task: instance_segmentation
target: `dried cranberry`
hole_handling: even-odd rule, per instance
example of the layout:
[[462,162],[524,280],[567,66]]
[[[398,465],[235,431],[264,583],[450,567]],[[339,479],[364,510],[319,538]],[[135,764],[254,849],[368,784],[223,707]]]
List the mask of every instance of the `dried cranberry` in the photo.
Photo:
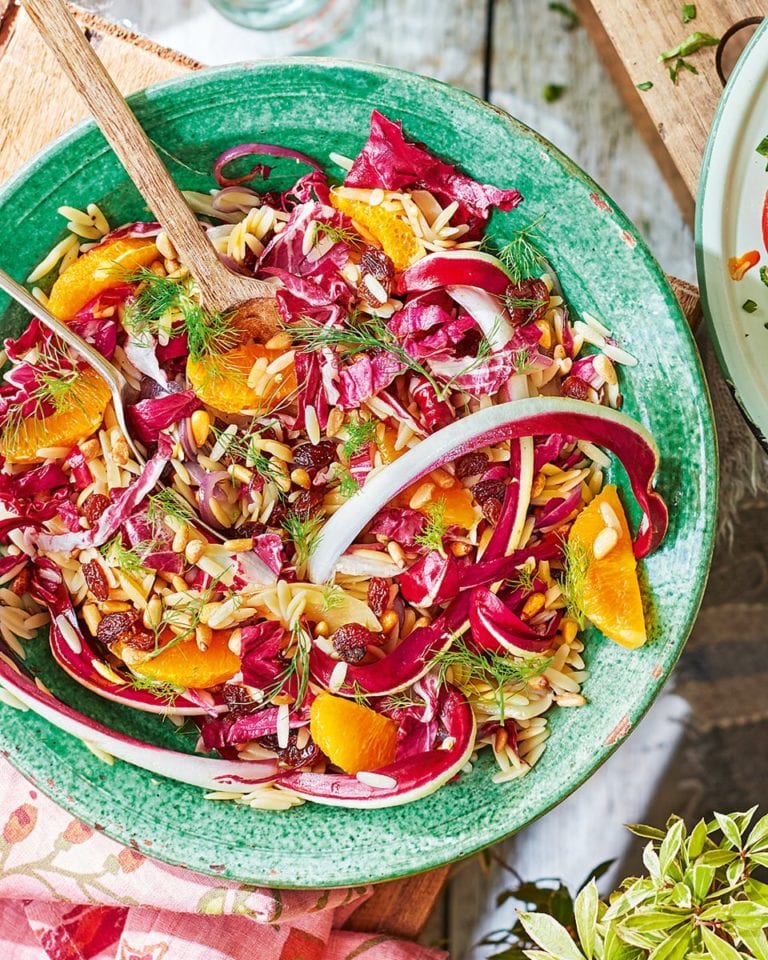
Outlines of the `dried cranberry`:
[[18,596],[21,596],[25,594],[29,591],[31,580],[31,574],[30,567],[27,566],[17,574],[15,578],[12,581],[10,587],[11,591]]
[[320,487],[302,491],[292,505],[293,512],[297,514],[304,521],[322,509],[324,498],[324,490]]
[[494,526],[497,524],[501,514],[502,508],[502,502],[496,499],[487,499],[482,505],[482,512],[486,519]]
[[339,628],[332,636],[332,643],[336,651],[342,659],[349,663],[358,663],[365,657],[368,645],[377,644],[380,638],[359,623],[348,623]]
[[378,248],[370,245],[365,247],[360,262],[361,272],[372,275],[386,286],[385,281],[389,281],[393,279],[395,274],[394,264],[388,255]]
[[590,386],[586,381],[577,376],[570,376],[565,379],[561,385],[561,396],[579,400],[587,400],[589,397]]
[[142,627],[140,615],[136,610],[123,612],[106,614],[99,623],[97,634],[97,639],[108,646],[120,642],[145,652],[155,648],[155,636]]
[[497,479],[480,481],[471,488],[474,497],[478,504],[482,505],[489,500],[495,500],[501,503],[504,499],[506,491],[506,486],[503,480]]
[[255,708],[261,706],[250,695],[245,687],[240,684],[232,683],[228,683],[223,686],[222,690],[225,701],[228,706],[230,715],[240,715],[249,713]]
[[487,454],[480,452],[475,452],[460,457],[457,462],[455,472],[457,478],[461,480],[484,473],[488,467],[489,461]]
[[295,769],[312,765],[320,758],[320,750],[310,738],[302,749],[297,746],[298,733],[292,730],[289,734],[287,747],[279,747],[277,735],[268,735],[260,738],[256,741],[262,746],[276,753],[278,757],[279,765],[291,769]]
[[549,291],[542,280],[534,278],[522,279],[519,283],[509,285],[505,293],[505,301],[511,321],[515,324],[525,324],[534,322],[544,317],[549,306]]
[[82,511],[88,522],[91,527],[95,524],[110,504],[109,498],[102,494],[94,493],[87,497],[82,506]]
[[107,579],[100,565],[95,560],[82,564],[82,570],[87,586],[97,601],[104,601],[108,599],[109,591]]
[[[275,503],[267,522],[268,527],[277,529],[281,534],[284,533],[282,525],[288,513],[288,507],[283,499],[279,499]],[[263,532],[262,529],[257,532]]]
[[298,446],[294,451],[294,465],[307,469],[319,469],[337,461],[337,452],[336,443],[331,440],[322,440],[317,444],[305,443]]
[[381,617],[385,610],[389,596],[389,587],[386,580],[380,577],[373,577],[369,582],[367,598],[369,607],[376,617]]

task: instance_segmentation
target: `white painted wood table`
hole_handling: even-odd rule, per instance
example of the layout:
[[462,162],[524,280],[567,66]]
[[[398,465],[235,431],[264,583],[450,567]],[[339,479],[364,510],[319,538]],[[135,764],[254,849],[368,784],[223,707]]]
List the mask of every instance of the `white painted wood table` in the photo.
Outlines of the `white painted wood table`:
[[[642,230],[667,273],[694,280],[693,240],[656,166],[631,123],[583,28],[568,30],[564,18],[540,0],[371,0],[355,36],[334,52],[339,56],[383,62],[433,76],[484,95],[542,133],[584,167],[615,199]],[[574,796],[515,839],[499,846],[495,852],[527,879],[556,875],[573,884],[582,880],[588,869],[605,858],[620,856],[626,839],[620,824],[644,817],[658,782],[680,738],[689,707],[674,691],[664,693],[638,731],[589,783]],[[200,0],[98,0],[90,6],[112,19],[123,20],[156,40],[209,64],[265,57],[280,52],[280,37],[255,34],[227,23]],[[500,868],[485,869],[477,858],[457,867],[440,908],[424,938],[444,941],[458,960],[479,960],[494,951],[473,946],[483,934],[512,921],[513,903],[495,908],[495,896],[508,879]],[[557,103],[546,103],[541,91],[550,83],[566,88]]]

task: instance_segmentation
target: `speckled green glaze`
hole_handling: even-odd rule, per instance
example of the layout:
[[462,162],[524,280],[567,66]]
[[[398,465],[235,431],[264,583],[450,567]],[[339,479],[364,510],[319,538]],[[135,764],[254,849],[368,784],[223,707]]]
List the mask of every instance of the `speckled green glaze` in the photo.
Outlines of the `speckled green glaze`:
[[[365,140],[371,107],[404,121],[405,130],[482,181],[521,188],[526,202],[517,212],[494,216],[492,230],[497,235],[545,213],[543,246],[576,310],[588,310],[604,320],[641,363],[624,376],[625,410],[650,427],[661,449],[660,487],[670,507],[671,526],[663,547],[643,565],[651,634],[647,647],[631,653],[591,633],[587,645],[589,706],[554,713],[548,751],[530,776],[509,785],[492,785],[490,758],[483,757],[474,770],[425,800],[400,808],[366,812],[309,805],[279,815],[204,801],[199,790],[155,777],[121,762],[106,766],[78,742],[32,714],[0,708],[0,746],[18,768],[76,816],[156,857],[215,875],[276,886],[337,886],[400,876],[460,858],[522,828],[568,795],[596,769],[643,716],[678,657],[698,608],[710,560],[716,500],[716,452],[709,400],[689,330],[663,274],[630,223],[580,169],[526,127],[463,92],[417,76],[363,64],[305,60],[228,67],[189,76],[132,97],[132,105],[155,141],[184,164],[170,162],[181,185],[204,190],[214,185],[207,172],[218,151],[243,140],[265,140],[290,145],[322,159],[332,150],[352,156]],[[3,265],[21,279],[61,234],[56,206],[98,201],[115,223],[147,213],[99,133],[85,124],[54,144],[3,190],[0,235]],[[163,721],[106,704],[59,674],[39,642],[32,661],[59,695],[83,712],[158,742],[190,746]],[[280,186],[294,178],[296,167],[282,164],[276,170]],[[3,329],[17,329],[20,317],[9,309]]]

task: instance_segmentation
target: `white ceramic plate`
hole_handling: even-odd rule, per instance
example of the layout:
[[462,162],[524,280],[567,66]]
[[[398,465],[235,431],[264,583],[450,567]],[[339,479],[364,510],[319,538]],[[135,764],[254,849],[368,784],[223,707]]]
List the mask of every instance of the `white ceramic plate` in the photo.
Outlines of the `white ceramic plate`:
[[[768,190],[767,158],[757,153],[757,147],[768,134],[768,19],[757,31],[735,67],[718,108],[705,153],[697,201],[696,226],[697,269],[705,316],[725,374],[740,406],[763,444],[768,446],[768,288],[760,277],[760,267],[768,267],[768,252],[761,228],[762,212]],[[732,279],[728,266],[729,258],[741,256],[750,251],[759,253],[759,261],[739,282]],[[752,314],[743,309],[743,304],[751,299],[758,307]]]

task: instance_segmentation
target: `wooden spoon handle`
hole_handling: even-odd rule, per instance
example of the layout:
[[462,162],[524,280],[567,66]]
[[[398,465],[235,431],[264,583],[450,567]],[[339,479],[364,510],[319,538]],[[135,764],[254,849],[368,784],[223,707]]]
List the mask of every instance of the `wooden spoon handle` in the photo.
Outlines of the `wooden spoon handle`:
[[231,273],[222,264],[191,209],[160,159],[146,134],[85,37],[63,0],[21,0],[31,19],[88,106],[94,118],[133,182],[171,239],[182,261],[188,266],[200,289],[201,298],[209,309],[223,310],[251,297],[274,295],[266,284]]

